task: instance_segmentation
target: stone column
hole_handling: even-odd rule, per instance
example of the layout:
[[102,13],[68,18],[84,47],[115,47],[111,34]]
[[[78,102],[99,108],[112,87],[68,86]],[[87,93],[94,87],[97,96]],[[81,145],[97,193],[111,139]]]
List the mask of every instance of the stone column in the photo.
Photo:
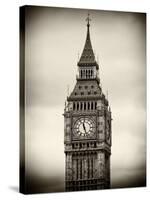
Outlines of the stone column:
[[80,107],[81,103],[80,101],[79,104],[78,110],[80,111]]
[[108,176],[107,179],[108,177],[109,186],[110,188],[110,157],[109,155],[108,162]]
[[78,179],[80,179],[80,156],[78,156]]
[[93,161],[93,178],[94,178],[98,177],[96,175],[97,170],[96,161],[96,154],[94,152]]
[[92,165],[92,178],[94,178],[94,155],[92,155],[92,161],[91,159]]
[[73,180],[76,180],[76,175],[77,177],[76,172],[76,157],[73,158],[73,164],[72,162],[73,168]]
[[96,156],[98,156],[97,158],[98,166],[98,170],[97,168],[98,172],[98,178],[103,179],[105,176],[105,156],[104,152],[101,151],[97,153],[99,154]]
[[67,154],[66,157],[66,180],[68,181],[72,180],[72,155],[71,154]]
[[84,175],[85,165],[84,167],[85,161],[84,162],[85,158],[86,157],[82,156],[82,179],[84,179],[84,177],[85,173]]
[[93,177],[91,176],[92,174],[92,168],[91,163],[92,157],[91,159],[91,155],[90,153],[89,160],[89,178]]
[[86,154],[84,161],[84,168],[85,174],[84,172],[85,175],[84,176],[86,180],[88,177],[87,175],[88,171],[87,172],[88,168],[88,163],[87,165],[88,159]]

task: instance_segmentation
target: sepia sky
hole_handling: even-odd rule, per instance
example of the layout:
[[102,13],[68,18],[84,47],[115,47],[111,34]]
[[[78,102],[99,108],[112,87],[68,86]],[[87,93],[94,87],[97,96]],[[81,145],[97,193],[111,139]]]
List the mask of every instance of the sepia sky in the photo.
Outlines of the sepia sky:
[[[69,92],[72,91],[76,81],[78,54],[81,55],[86,37],[86,24],[87,10],[79,9],[70,9],[38,7],[26,7],[26,14],[25,45],[26,106],[26,167],[28,179],[31,185],[42,188],[41,191],[47,190],[52,191],[64,191],[64,185],[65,160],[64,153],[64,122],[63,115],[64,104],[67,94],[67,88],[69,84]],[[146,27],[145,14],[134,13],[98,11],[90,10],[91,23],[90,30],[92,45],[100,67],[99,71],[103,92],[108,91],[108,98],[112,111],[112,144],[111,167],[111,182],[113,188],[120,187],[130,187],[144,185],[145,180],[146,138],[146,74]]]

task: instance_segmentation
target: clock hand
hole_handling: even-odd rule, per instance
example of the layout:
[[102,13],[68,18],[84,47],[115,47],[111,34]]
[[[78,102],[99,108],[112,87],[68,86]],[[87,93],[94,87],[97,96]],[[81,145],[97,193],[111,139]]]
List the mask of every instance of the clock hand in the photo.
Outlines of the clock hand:
[[86,134],[86,130],[85,125],[83,122],[83,127]]

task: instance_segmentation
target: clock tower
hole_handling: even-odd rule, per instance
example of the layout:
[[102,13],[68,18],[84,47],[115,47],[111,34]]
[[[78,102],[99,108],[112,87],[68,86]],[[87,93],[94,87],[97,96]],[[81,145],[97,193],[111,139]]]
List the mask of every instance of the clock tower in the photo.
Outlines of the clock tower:
[[100,85],[99,70],[99,66],[95,58],[91,43],[90,34],[90,19],[88,14],[87,23],[87,34],[84,48],[78,63],[78,74],[76,78],[76,84],[71,94],[67,97],[67,101],[65,105],[64,114],[64,134],[65,156],[65,183],[66,191],[73,191],[90,190],[103,189],[110,188],[110,166],[111,144],[111,111],[109,103],[104,94]]

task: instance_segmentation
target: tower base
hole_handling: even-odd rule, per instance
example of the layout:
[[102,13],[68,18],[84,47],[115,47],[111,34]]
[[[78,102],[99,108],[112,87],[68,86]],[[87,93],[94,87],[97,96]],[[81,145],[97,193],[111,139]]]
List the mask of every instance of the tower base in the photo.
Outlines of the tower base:
[[82,180],[70,181],[66,181],[66,191],[80,191],[93,190],[106,189],[110,189],[110,182],[105,181],[101,179],[90,179],[86,180]]

